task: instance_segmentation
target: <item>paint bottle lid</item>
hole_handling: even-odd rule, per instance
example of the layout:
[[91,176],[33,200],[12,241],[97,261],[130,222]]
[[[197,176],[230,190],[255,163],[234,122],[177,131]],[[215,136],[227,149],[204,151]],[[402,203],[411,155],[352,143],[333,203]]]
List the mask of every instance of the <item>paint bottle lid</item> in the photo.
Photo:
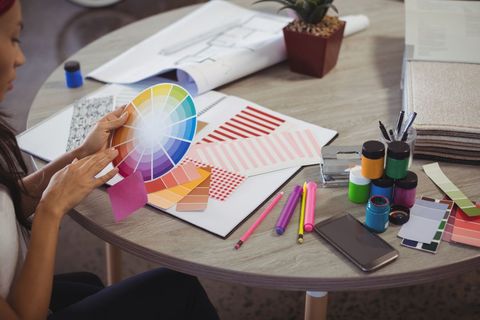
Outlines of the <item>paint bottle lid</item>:
[[399,141],[393,141],[395,142],[390,142],[388,145],[388,149],[387,153],[388,157],[390,157],[394,159],[401,160],[408,158],[410,154],[410,149],[409,145],[405,142]]
[[372,184],[379,187],[386,188],[392,187],[394,184],[394,180],[386,176],[382,176],[382,177],[378,179],[372,180]]
[[398,225],[402,225],[405,223],[409,220],[409,215],[410,211],[409,208],[403,206],[397,205],[393,205],[390,210],[389,217],[389,221],[393,224]]
[[411,171],[407,171],[407,175],[402,179],[396,180],[395,185],[395,187],[406,189],[412,189],[417,187],[418,183],[418,179],[417,175],[413,172]]
[[80,65],[78,61],[70,60],[72,61],[69,61],[65,62],[64,66],[64,70],[68,72],[75,72],[80,70]]
[[361,173],[361,166],[356,166],[350,169],[349,179],[350,181],[351,182],[357,185],[367,185],[369,184],[371,180],[367,178],[364,177]]
[[370,159],[379,159],[385,156],[385,147],[383,143],[379,141],[373,140],[369,140],[364,143],[362,147],[362,155]]

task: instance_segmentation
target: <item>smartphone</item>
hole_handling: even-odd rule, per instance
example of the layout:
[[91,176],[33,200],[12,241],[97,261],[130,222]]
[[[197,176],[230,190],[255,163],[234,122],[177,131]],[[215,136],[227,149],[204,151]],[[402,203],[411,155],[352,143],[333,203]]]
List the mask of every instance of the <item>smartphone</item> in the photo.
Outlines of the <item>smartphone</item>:
[[398,251],[376,234],[370,231],[360,222],[348,213],[343,215],[330,218],[315,225],[315,231],[323,238],[337,249],[362,270],[367,272],[375,270],[389,263],[398,257]]

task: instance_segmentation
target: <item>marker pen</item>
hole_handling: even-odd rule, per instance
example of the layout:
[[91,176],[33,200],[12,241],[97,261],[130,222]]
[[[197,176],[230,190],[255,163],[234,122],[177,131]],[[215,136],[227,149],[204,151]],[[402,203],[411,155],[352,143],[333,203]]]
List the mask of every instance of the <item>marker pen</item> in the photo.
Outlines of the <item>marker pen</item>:
[[306,202],[305,217],[305,221],[304,228],[306,232],[311,232],[313,229],[315,221],[316,194],[317,186],[316,182],[310,181],[307,185],[307,195]]
[[275,228],[277,235],[282,235],[285,231],[299,201],[300,197],[302,193],[302,187],[299,185],[295,185],[286,203],[281,212],[276,224]]

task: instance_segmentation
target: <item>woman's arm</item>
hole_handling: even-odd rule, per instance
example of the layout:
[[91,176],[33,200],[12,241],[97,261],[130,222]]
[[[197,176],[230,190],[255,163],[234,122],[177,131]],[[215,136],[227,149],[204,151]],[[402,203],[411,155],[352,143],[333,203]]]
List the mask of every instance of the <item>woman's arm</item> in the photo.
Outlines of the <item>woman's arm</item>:
[[95,178],[118,154],[117,150],[109,149],[70,164],[53,175],[38,205],[32,227],[31,237],[28,248],[27,256],[19,276],[12,285],[7,301],[0,299],[0,319],[46,319],[51,295],[55,257],[59,228],[61,220],[66,213],[77,204],[95,188],[101,186],[117,174],[118,169],[114,169],[100,178]]
[[106,148],[112,131],[125,123],[128,118],[127,113],[123,113],[125,108],[121,107],[108,114],[100,120],[89,134],[82,145],[78,148],[65,154],[56,160],[51,162],[41,169],[25,177],[23,180],[27,193],[23,195],[22,204],[23,213],[27,217],[31,215],[34,211],[42,194],[49,183],[52,176],[58,171],[62,169],[69,164],[75,159],[82,159],[97,152]]

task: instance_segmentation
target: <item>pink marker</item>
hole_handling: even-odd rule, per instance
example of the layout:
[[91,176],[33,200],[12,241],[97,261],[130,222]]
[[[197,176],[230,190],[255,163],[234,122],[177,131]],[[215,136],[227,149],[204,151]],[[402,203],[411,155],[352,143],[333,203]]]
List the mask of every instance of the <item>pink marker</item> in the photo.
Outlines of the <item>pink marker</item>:
[[239,249],[244,242],[248,239],[253,232],[258,226],[272,210],[280,200],[285,192],[280,192],[262,213],[260,216],[254,223],[245,233],[240,239],[235,246],[235,249]]
[[315,182],[311,181],[307,183],[307,191],[306,202],[305,215],[304,230],[307,232],[312,232],[314,226],[315,218],[316,196],[317,185]]

